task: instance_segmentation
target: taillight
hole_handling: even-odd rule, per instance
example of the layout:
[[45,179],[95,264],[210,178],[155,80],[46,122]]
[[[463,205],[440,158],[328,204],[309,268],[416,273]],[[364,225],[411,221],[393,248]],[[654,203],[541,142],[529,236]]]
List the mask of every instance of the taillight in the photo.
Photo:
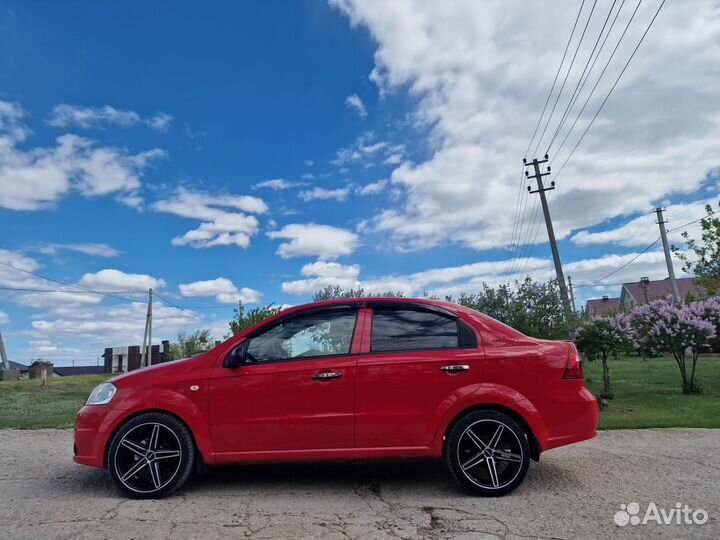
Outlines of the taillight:
[[563,377],[565,379],[582,379],[584,378],[581,361],[577,350],[572,343],[569,348],[567,361]]

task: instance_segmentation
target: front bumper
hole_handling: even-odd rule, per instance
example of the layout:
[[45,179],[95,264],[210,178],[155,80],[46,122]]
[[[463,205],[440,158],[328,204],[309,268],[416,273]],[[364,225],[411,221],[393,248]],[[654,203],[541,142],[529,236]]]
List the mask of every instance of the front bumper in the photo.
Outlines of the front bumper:
[[123,411],[110,408],[106,405],[92,405],[83,407],[77,414],[74,435],[74,461],[79,464],[101,468],[105,467],[105,451],[109,439],[120,422]]

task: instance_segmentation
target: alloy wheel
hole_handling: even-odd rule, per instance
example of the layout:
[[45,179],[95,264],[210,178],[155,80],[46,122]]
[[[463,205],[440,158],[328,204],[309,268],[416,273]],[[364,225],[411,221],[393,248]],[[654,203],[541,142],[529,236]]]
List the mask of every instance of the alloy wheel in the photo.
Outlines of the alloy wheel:
[[510,484],[520,474],[523,463],[523,447],[518,437],[512,429],[500,421],[492,419],[484,419],[474,423],[465,429],[459,439],[457,447],[457,458],[463,475],[472,483],[482,488],[492,490],[501,489]]
[[148,422],[136,426],[129,430],[122,438],[115,453],[113,463],[118,480],[128,489],[137,493],[151,493],[161,490],[171,482],[178,474],[182,461],[182,446],[178,437],[174,431],[166,425],[155,422]]

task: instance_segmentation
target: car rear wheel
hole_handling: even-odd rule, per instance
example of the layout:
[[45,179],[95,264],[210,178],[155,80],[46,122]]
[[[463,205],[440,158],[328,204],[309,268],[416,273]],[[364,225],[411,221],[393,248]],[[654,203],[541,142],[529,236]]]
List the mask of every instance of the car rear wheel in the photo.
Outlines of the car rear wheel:
[[528,470],[530,458],[530,449],[526,435],[517,423],[507,415],[496,411],[487,410],[471,412],[462,417],[451,429],[446,440],[445,456],[448,467],[456,480],[473,493],[484,496],[499,496],[511,492],[521,484]]
[[107,465],[114,483],[123,492],[133,498],[161,498],[173,492],[186,483],[192,473],[196,450],[191,433],[183,423],[171,415],[155,412],[138,415],[122,425],[113,438],[108,452]]

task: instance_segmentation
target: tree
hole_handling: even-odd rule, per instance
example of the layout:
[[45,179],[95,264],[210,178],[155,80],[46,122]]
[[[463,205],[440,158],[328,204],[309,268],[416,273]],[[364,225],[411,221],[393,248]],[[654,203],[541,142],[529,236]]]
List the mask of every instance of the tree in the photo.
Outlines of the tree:
[[705,206],[706,216],[700,220],[702,233],[699,241],[690,237],[687,231],[683,232],[682,236],[688,250],[694,252],[694,255],[690,255],[673,245],[672,250],[675,255],[683,264],[682,271],[697,276],[699,283],[708,295],[715,295],[720,289],[720,220],[709,204]]
[[184,358],[188,358],[199,353],[205,352],[211,348],[214,341],[210,334],[210,329],[201,329],[189,334],[182,332],[177,335],[177,342],[172,344],[170,350],[170,357],[175,360]]
[[246,311],[245,307],[240,301],[238,307],[234,309],[234,314],[233,318],[229,323],[231,335],[235,335],[280,312],[284,308],[272,304],[262,307],[255,307]]
[[402,297],[405,295],[400,291],[389,291],[381,293],[366,293],[363,288],[353,289],[351,288],[347,290],[338,285],[329,285],[317,291],[313,296],[313,301],[316,302],[340,299],[347,299],[367,297]]
[[[702,392],[701,386],[695,381],[696,366],[700,352],[717,334],[717,330],[720,323],[720,300],[713,298],[688,304],[679,305],[669,298],[636,307],[630,314],[633,341],[636,348],[641,348],[655,354],[665,352],[672,354],[680,370],[683,394],[697,394]],[[689,370],[686,359],[688,349],[691,353],[691,364]]]
[[631,336],[629,317],[623,314],[618,314],[608,317],[604,317],[593,315],[583,320],[576,329],[575,342],[580,352],[587,357],[598,357],[602,360],[603,374],[603,392],[600,397],[611,400],[613,396],[611,389],[608,361],[610,356],[617,356],[618,353],[625,352],[630,348]]
[[515,289],[505,284],[495,288],[483,283],[481,292],[473,294],[463,294],[456,300],[451,296],[446,297],[447,301],[456,301],[462,305],[476,310],[500,321],[529,336],[547,339],[567,339],[567,329],[563,308],[559,298],[559,288],[555,279],[541,284],[528,277],[521,282],[515,282]]

